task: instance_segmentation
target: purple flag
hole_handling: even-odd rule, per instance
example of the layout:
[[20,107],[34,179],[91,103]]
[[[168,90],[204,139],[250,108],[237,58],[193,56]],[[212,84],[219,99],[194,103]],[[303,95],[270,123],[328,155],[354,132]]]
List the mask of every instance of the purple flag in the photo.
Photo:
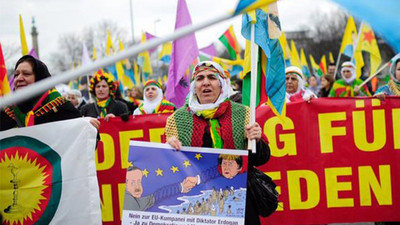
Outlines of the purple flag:
[[[146,39],[147,40],[145,41],[150,40],[154,38],[158,38],[157,37],[147,32],[145,32]],[[156,47],[151,49],[149,51],[150,56],[157,48],[158,47]]]
[[[166,95],[166,99],[173,103],[178,107],[183,106],[190,87],[190,77],[191,71],[189,71],[191,63],[199,56],[199,51],[197,46],[197,42],[194,33],[193,33],[182,38],[178,39],[173,42],[171,57],[171,61],[169,67],[167,88]],[[185,0],[178,0],[175,29],[176,30],[182,27],[192,24],[190,15]]]
[[207,54],[211,56],[217,56],[217,52],[214,44],[213,43],[211,44],[210,45],[200,49],[199,51]]
[[34,48],[33,48],[29,51],[28,55],[30,55],[36,59],[40,59],[39,58]]

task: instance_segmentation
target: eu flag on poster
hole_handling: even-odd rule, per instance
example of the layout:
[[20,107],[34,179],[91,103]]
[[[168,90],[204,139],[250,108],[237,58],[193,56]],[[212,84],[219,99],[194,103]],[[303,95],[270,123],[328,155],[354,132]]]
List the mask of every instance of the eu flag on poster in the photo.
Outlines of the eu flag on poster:
[[247,177],[247,151],[243,150],[212,149],[206,148],[183,147],[181,151],[172,150],[170,145],[145,142],[131,141],[129,149],[129,164],[126,177],[126,188],[124,197],[123,224],[131,224],[135,222],[166,222],[161,218],[171,218],[177,224],[187,224],[193,220],[212,219],[229,221],[244,225]]

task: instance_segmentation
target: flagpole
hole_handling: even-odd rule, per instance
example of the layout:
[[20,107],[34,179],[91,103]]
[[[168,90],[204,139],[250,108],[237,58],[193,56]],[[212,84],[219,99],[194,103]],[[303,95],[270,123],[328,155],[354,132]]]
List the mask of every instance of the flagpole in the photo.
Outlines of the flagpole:
[[338,55],[336,64],[334,73],[333,77],[334,76],[333,78],[336,79],[336,77],[338,70],[339,65],[341,57],[341,53],[339,49],[339,54]]
[[215,24],[231,18],[235,16],[228,12],[210,19],[199,24],[187,26],[177,30],[167,36],[153,39],[144,43],[127,48],[125,51],[119,52],[117,54],[100,59],[91,64],[72,71],[72,70],[67,71],[60,74],[40,81],[9,94],[2,97],[0,103],[0,108],[13,104],[16,104],[31,97],[44,92],[49,89],[60,83],[67,82],[82,75],[113,64],[118,61],[128,58],[155,47],[166,42],[175,40]]
[[357,37],[356,42],[353,43],[353,49],[352,56],[350,61],[352,62],[354,58],[355,52],[356,54],[356,49],[358,45],[360,37],[361,37],[361,30],[364,23],[364,21],[362,21],[359,28]]
[[[254,124],[256,115],[255,111],[256,105],[256,99],[257,81],[256,77],[258,73],[257,68],[258,51],[258,47],[255,42],[255,22],[254,24],[252,20],[251,29],[251,82],[250,103],[250,124]],[[254,140],[249,140],[248,147],[248,149],[252,151],[252,153],[256,153],[256,141]]]
[[371,80],[377,75],[385,68],[388,66],[390,61],[388,62],[386,62],[383,66],[367,79],[360,84],[359,86],[360,88],[370,81]]

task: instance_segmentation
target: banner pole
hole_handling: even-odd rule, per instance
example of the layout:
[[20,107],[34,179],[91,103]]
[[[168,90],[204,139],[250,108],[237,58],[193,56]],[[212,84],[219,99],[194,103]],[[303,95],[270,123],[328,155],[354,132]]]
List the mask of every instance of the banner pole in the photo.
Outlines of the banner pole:
[[[255,42],[255,23],[252,22],[251,27],[251,82],[250,103],[250,124],[254,124],[255,122],[255,118],[256,114],[255,110],[256,106],[256,98],[257,82],[257,78],[258,70],[257,72],[258,47]],[[252,151],[252,153],[256,153],[256,141],[254,140],[247,140],[249,141],[248,145],[248,149]]]

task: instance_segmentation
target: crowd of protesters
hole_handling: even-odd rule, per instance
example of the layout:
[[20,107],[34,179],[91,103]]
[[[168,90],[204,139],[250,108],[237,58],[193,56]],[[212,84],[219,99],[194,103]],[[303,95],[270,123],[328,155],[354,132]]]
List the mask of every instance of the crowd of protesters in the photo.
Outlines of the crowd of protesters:
[[[181,109],[176,109],[175,105],[165,99],[162,84],[154,80],[148,80],[144,86],[144,95],[141,88],[136,87],[126,90],[123,97],[118,81],[114,80],[113,75],[104,70],[100,69],[89,79],[89,92],[92,98],[85,98],[79,90],[70,90],[65,93],[61,93],[54,88],[17,104],[1,109],[0,130],[5,130],[17,127],[23,127],[81,117],[90,117],[90,123],[98,129],[100,124],[99,119],[109,122],[110,118],[119,117],[124,121],[146,114],[172,113],[167,122],[166,129],[167,141],[174,149],[179,149],[183,146],[194,146],[214,148],[245,149],[247,144],[247,139],[256,140],[257,154],[250,154],[249,161],[249,166],[258,166],[267,162],[270,155],[269,147],[258,123],[249,124],[249,108],[241,104],[242,99],[241,88],[241,80],[236,80],[232,86],[230,74],[223,70],[219,64],[211,61],[205,61],[197,64],[193,71],[190,86],[190,91],[186,99],[186,103]],[[356,78],[356,66],[350,62],[345,62],[341,65],[339,77],[334,75],[334,68],[328,67],[328,74],[320,76],[310,75],[307,80],[301,69],[294,66],[287,67],[285,71],[286,81],[286,102],[311,101],[318,98],[331,97],[346,97],[371,96],[369,89],[360,79]],[[26,55],[19,59],[15,66],[14,79],[14,90],[20,89],[51,76],[45,64],[32,56]],[[377,90],[374,96],[382,100],[387,96],[400,96],[400,58],[395,58],[389,70],[391,79],[388,83]],[[258,217],[252,209],[252,204],[246,204],[246,224],[260,224]]]

